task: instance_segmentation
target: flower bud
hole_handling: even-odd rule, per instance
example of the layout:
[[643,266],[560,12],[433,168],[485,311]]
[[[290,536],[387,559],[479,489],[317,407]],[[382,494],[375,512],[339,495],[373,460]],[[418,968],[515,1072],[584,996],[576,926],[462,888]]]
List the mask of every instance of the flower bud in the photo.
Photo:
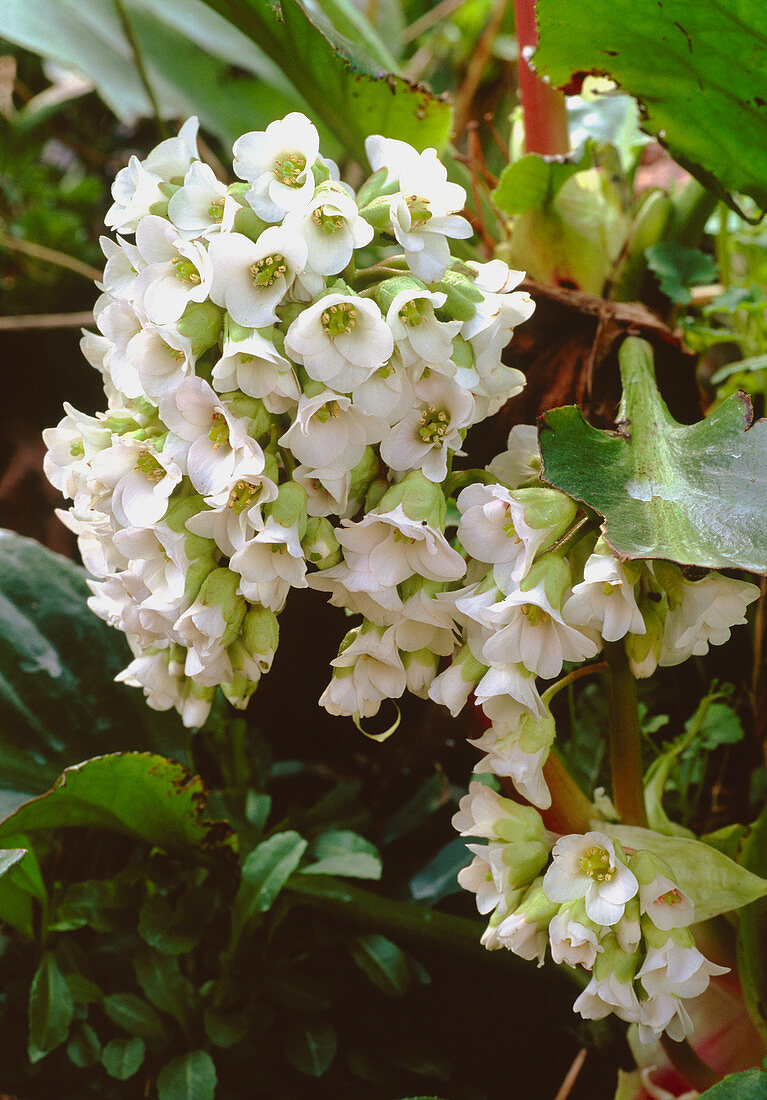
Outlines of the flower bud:
[[439,662],[439,656],[426,648],[411,652],[402,652],[401,657],[405,668],[407,689],[413,694],[423,699],[429,698],[429,688],[435,677]]
[[240,576],[227,568],[221,567],[211,571],[203,582],[195,602],[201,608],[219,608],[227,625],[221,640],[221,645],[225,648],[233,642],[238,635],[247,610],[246,600],[237,592],[240,581]]
[[258,606],[252,606],[245,616],[241,628],[241,643],[251,659],[257,663],[261,672],[267,672],[270,668],[279,643],[279,624],[276,616],[271,610]]
[[467,644],[462,647],[449,666],[435,678],[429,689],[428,697],[433,701],[447,707],[453,717],[457,716],[465,705],[471,692],[487,671],[487,667],[476,660]]
[[542,583],[545,595],[553,609],[561,611],[563,598],[571,583],[571,572],[569,564],[565,559],[553,552],[542,556],[535,561],[527,574],[520,584],[520,590],[524,592],[530,591]]
[[440,320],[452,320],[467,321],[474,317],[476,311],[475,305],[483,300],[484,296],[481,290],[476,287],[471,279],[461,272],[448,269],[441,280],[437,283],[430,285],[430,290],[446,294],[446,302],[434,312]]
[[338,564],[342,557],[340,545],[335,535],[333,526],[325,516],[315,517],[308,517],[305,536],[301,541],[302,548],[307,560],[321,570],[329,568]]
[[426,292],[428,287],[423,282],[412,275],[404,274],[384,280],[375,287],[373,296],[385,317],[395,297],[404,290],[416,290]]
[[386,492],[379,504],[378,509],[379,513],[386,513],[401,505],[405,514],[409,519],[426,523],[436,530],[443,530],[446,518],[446,504],[443,491],[440,485],[427,479],[420,470],[413,470]]
[[294,480],[283,484],[279,487],[277,499],[267,507],[270,517],[282,527],[287,528],[297,526],[300,539],[306,534],[307,525],[306,490]]
[[223,311],[211,301],[191,302],[186,306],[183,314],[177,323],[178,333],[191,341],[192,356],[198,357],[217,343],[221,334],[224,321]]
[[236,418],[250,420],[249,435],[254,439],[258,439],[268,432],[272,423],[272,416],[265,407],[262,400],[237,392],[232,396],[227,396],[227,406]]

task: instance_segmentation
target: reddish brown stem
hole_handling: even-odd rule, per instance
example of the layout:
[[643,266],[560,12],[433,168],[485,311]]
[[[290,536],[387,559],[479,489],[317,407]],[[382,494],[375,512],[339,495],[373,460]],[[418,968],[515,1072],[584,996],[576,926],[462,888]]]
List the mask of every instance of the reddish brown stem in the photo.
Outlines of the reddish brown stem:
[[519,51],[518,70],[519,87],[525,122],[525,147],[527,151],[544,155],[566,155],[569,150],[569,139],[564,94],[542,81],[531,68],[525,58],[526,52],[537,45],[538,37],[535,10],[535,0],[514,0],[517,39]]

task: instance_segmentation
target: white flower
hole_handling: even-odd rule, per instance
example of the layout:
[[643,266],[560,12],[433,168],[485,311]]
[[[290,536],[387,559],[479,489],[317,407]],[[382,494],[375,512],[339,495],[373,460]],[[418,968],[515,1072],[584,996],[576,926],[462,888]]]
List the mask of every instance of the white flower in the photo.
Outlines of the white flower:
[[172,433],[166,445],[185,464],[188,475],[195,489],[203,495],[219,493],[228,488],[236,477],[262,473],[264,469],[264,455],[259,445],[248,433],[249,421],[236,418],[222,399],[201,377],[186,378],[171,394],[161,399],[160,410],[162,419]]
[[276,309],[285,296],[295,278],[305,267],[307,256],[307,244],[296,232],[273,225],[260,234],[257,242],[236,232],[219,234],[211,239],[208,251],[213,273],[209,297],[218,305],[224,307],[238,324],[251,328],[261,328],[277,321]]
[[[746,623],[746,607],[759,597],[759,588],[751,583],[729,578],[714,572],[699,581],[687,581],[676,568],[667,566],[661,571],[664,563],[654,563],[655,574],[669,593],[669,611],[665,621],[664,639],[659,662],[660,666],[675,665],[685,660],[691,655],[701,656],[707,654],[710,644],[721,645],[729,639],[731,626]],[[668,588],[668,580],[673,575],[677,583]]]
[[340,273],[349,264],[354,250],[368,244],[372,239],[374,230],[359,214],[358,208],[353,196],[343,184],[330,180],[319,185],[313,196],[305,206],[291,211],[285,217],[284,226],[297,232],[306,240],[308,251],[308,267],[316,274],[326,276]]
[[156,710],[164,711],[174,707],[179,713],[185,726],[190,728],[201,726],[207,718],[216,689],[200,687],[183,675],[182,667],[178,668],[170,659],[170,650],[144,652],[115,678],[131,686],[143,688],[148,705]]
[[340,293],[329,293],[302,312],[292,323],[285,338],[285,350],[297,362],[303,365],[310,377],[347,394],[367,380],[374,371],[387,363],[393,352],[393,337],[376,303],[371,300]]
[[506,732],[493,726],[479,738],[469,743],[487,754],[474,768],[476,774],[488,773],[511,778],[517,791],[535,806],[546,810],[551,804],[551,796],[542,771],[554,739],[553,722],[543,737],[525,737],[526,727],[543,725],[535,722],[534,716],[528,714],[521,724],[521,729],[516,728]]
[[158,522],[166,513],[170,495],[182,479],[181,469],[171,456],[154,449],[149,441],[142,442],[128,437],[114,437],[111,447],[95,454],[91,465],[94,483],[112,491],[111,508],[117,522],[124,526],[148,527]]
[[184,240],[170,223],[161,217],[150,215],[142,219],[136,230],[136,244],[146,265],[138,276],[134,288],[136,301],[140,303],[150,320],[157,324],[172,324],[179,320],[189,302],[202,302],[207,300],[211,284],[212,270],[207,251],[201,242]]
[[257,529],[263,529],[262,506],[277,499],[278,489],[274,481],[266,475],[249,474],[239,478],[220,492],[207,497],[206,502],[210,507],[190,517],[186,522],[187,531],[213,540],[225,555],[230,557],[247,543]]
[[536,921],[529,921],[523,913],[512,913],[497,926],[497,936],[500,946],[505,947],[521,958],[530,961],[537,959],[539,967],[543,965],[548,939],[546,926],[540,927]]
[[693,923],[695,918],[694,903],[690,897],[678,887],[674,881],[662,874],[658,874],[650,883],[640,884],[639,892],[641,911],[649,916],[655,926],[664,931],[687,926]]
[[620,563],[603,544],[587,559],[584,568],[584,580],[573,587],[573,593],[565,602],[562,612],[569,622],[598,631],[606,641],[613,642],[623,638],[627,632],[638,635],[645,634],[644,621],[636,601],[635,588],[637,570]]
[[398,621],[402,607],[402,602],[396,588],[389,586],[373,586],[369,574],[350,569],[346,562],[341,562],[336,566],[312,574],[307,577],[308,586],[316,590],[330,592],[330,605],[361,614],[366,619],[378,626],[388,626]]
[[251,397],[262,399],[268,411],[279,414],[292,409],[299,400],[300,390],[293,368],[287,359],[278,351],[270,337],[274,333],[268,329],[259,330],[246,328],[230,322],[226,324],[222,356],[215,365],[212,374],[213,387],[221,393],[239,390]]
[[502,844],[493,844],[483,845],[467,844],[466,849],[474,855],[472,863],[458,872],[457,881],[462,888],[476,894],[477,911],[482,915],[493,912],[511,890],[508,869],[503,861],[503,853],[506,846]]
[[540,458],[536,427],[531,425],[515,425],[509,433],[506,450],[495,457],[485,468],[509,488],[516,489],[526,481],[540,477]]
[[343,642],[338,655],[331,663],[335,670],[330,683],[318,701],[330,714],[366,717],[375,716],[383,699],[395,699],[401,696],[406,686],[406,673],[392,633],[365,622],[362,627],[349,632]]
[[418,151],[405,142],[397,139],[386,138],[380,135],[370,135],[365,140],[365,151],[374,173],[385,167],[389,182],[398,183],[403,170],[417,168],[419,162],[419,155]]
[[146,265],[137,247],[126,241],[118,235],[116,243],[106,236],[100,237],[99,243],[106,260],[102,281],[98,286],[114,298],[123,298],[130,301],[133,297],[137,275]]
[[596,924],[608,926],[617,923],[623,915],[626,903],[638,893],[638,883],[634,875],[616,854],[613,842],[599,831],[560,837],[552,851],[553,861],[544,878],[543,889],[549,899],[555,902],[567,902],[585,898],[586,915]]
[[[640,1042],[647,1044],[655,1043],[660,1039],[664,1031],[675,1041],[681,1041],[688,1035],[693,1033],[694,1025],[683,1001],[676,996],[661,994],[640,1002],[640,1017],[638,1023],[638,1035]],[[697,1098],[698,1093],[692,1095]]]
[[425,520],[411,520],[400,505],[385,513],[370,512],[355,524],[345,519],[337,534],[338,540],[344,549],[344,557],[350,569],[364,576],[369,584],[368,591],[373,592],[394,586],[414,575],[437,581],[458,580],[465,570],[464,559],[448,545],[444,535]]
[[446,707],[453,717],[457,717],[467,702],[469,696],[485,670],[473,657],[468,646],[464,646],[447,668],[434,679],[429,689],[429,698],[436,703]]
[[450,259],[447,237],[463,239],[472,236],[472,229],[468,221],[456,213],[464,206],[466,195],[464,188],[447,181],[447,174],[434,149],[427,149],[404,167],[399,176],[400,192],[392,198],[390,206],[391,227],[398,242],[402,247],[410,270],[418,277],[429,283],[441,280]]
[[55,428],[44,429],[43,440],[47,449],[44,459],[44,470],[47,478],[65,497],[74,498],[77,491],[84,486],[92,457],[100,451],[110,446],[112,433],[102,420],[81,413],[68,403],[64,403],[65,416]]
[[259,216],[270,223],[280,221],[287,212],[305,207],[313,197],[315,185],[312,169],[319,156],[319,138],[316,128],[303,114],[292,112],[280,120],[274,121],[263,131],[250,132],[237,139],[234,145],[234,170],[239,177],[252,184],[245,198]]
[[576,510],[572,501],[554,490],[540,489],[510,490],[502,485],[485,485],[478,483],[464,488],[456,500],[461,516],[458,531],[459,540],[470,555],[477,560],[490,564],[503,564],[509,567],[502,573],[506,583],[522,580],[537,553],[543,548],[552,544],[574,518]]
[[476,701],[490,720],[508,729],[513,728],[530,716],[537,718],[543,717],[545,713],[543,705],[535,683],[535,677],[522,663],[488,668],[478,684],[476,691]]
[[585,916],[585,911],[581,912],[582,903],[574,902],[563,906],[551,920],[548,931],[553,961],[559,964],[564,963],[572,967],[580,965],[589,970],[593,967],[598,953],[603,950],[598,941],[598,928]]
[[488,264],[470,263],[477,273],[475,286],[484,292],[484,299],[475,305],[475,315],[463,324],[462,335],[472,346],[476,370],[480,380],[479,390],[490,398],[507,393],[511,396],[523,388],[525,380],[520,371],[502,364],[501,353],[513,336],[514,329],[532,315],[536,306],[528,293],[520,291],[510,292],[512,287],[522,278],[522,272],[511,272],[503,262],[496,260]]
[[180,334],[174,325],[162,326],[148,324],[128,341],[126,352],[128,360],[137,373],[146,394],[157,400],[176,389],[183,379],[194,374],[194,359],[190,340]]
[[306,564],[299,545],[294,544],[287,533],[276,525],[269,524],[230,558],[230,568],[241,575],[240,591],[250,601],[277,612],[282,609],[290,589],[307,587]]
[[435,316],[434,308],[443,306],[447,296],[441,292],[433,292],[414,286],[402,290],[395,295],[387,311],[386,322],[394,337],[400,354],[405,365],[424,364],[436,371],[451,376],[455,373],[455,366],[451,361],[453,339],[461,329],[461,321],[440,322]]
[[399,471],[421,469],[426,477],[435,482],[442,482],[447,475],[447,454],[449,450],[459,452],[462,441],[460,432],[472,422],[474,403],[470,394],[442,376],[433,375],[420,381],[415,386],[416,406],[392,428],[381,444],[381,456],[392,469]]
[[293,479],[305,489],[307,496],[307,512],[309,516],[326,516],[333,515],[344,516],[346,512],[351,484],[351,471],[329,467],[316,469],[299,464],[293,472]]
[[218,180],[210,166],[200,161],[195,161],[186,172],[183,186],[171,196],[168,205],[168,217],[180,232],[192,236],[205,235],[211,232],[230,231],[239,206],[223,182]]
[[353,390],[353,402],[362,410],[384,421],[387,426],[391,426],[402,420],[411,408],[414,401],[414,387],[409,373],[402,362],[400,357],[395,353],[389,362],[372,373],[366,381]]
[[681,946],[671,934],[661,947],[649,946],[645,961],[636,976],[650,997],[666,995],[687,998],[698,996],[708,987],[711,976],[723,975],[729,972],[729,968],[720,966],[707,960],[693,944],[689,936],[690,946]]
[[613,1013],[626,1022],[638,1022],[640,1018],[640,1003],[630,980],[622,981],[615,971],[611,971],[605,976],[599,979],[595,973],[573,1005],[573,1009],[586,1019],[601,1019]]
[[580,631],[565,622],[560,612],[552,605],[545,591],[545,582],[541,582],[529,590],[513,592],[487,610],[487,621],[496,627],[495,633],[484,643],[482,654],[487,663],[500,666],[521,661],[529,671],[547,680],[559,675],[564,660],[580,662],[596,655],[598,648],[595,642]]
[[112,301],[104,296],[97,302],[94,312],[95,321],[99,330],[109,342],[109,347],[105,354],[103,363],[104,369],[119,392],[129,399],[140,398],[143,394],[142,382],[134,365],[128,358],[127,349],[130,340],[142,330],[147,320],[143,312],[139,313],[130,302],[122,300]]
[[293,425],[278,439],[281,446],[288,447],[299,461],[311,468],[349,471],[361,460],[367,445],[377,439],[381,430],[379,422],[356,408],[349,397],[325,389],[314,398],[301,394]]
[[155,147],[143,162],[134,156],[130,158],[129,164],[118,173],[112,187],[114,201],[105,218],[106,225],[120,232],[134,232],[141,219],[147,215],[154,204],[162,201],[163,196],[160,185],[177,177],[183,177],[191,162],[197,158],[196,148],[198,121],[194,115],[184,123],[177,137],[165,140]]

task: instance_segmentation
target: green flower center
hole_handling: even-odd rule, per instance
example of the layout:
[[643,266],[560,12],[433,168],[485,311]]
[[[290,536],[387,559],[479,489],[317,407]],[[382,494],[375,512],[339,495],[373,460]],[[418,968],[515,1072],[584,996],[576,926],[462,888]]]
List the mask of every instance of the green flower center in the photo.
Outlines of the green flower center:
[[682,902],[683,898],[681,893],[678,888],[673,888],[657,898],[655,902],[670,906],[674,906]]
[[229,442],[229,427],[223,414],[217,411],[213,413],[211,427],[208,434],[208,437],[214,445],[214,449],[219,449],[222,445]]
[[419,196],[413,195],[408,195],[405,200],[407,206],[410,211],[412,225],[417,227],[426,223],[432,216],[428,208],[428,200]]
[[432,444],[441,442],[449,431],[450,421],[450,414],[446,409],[429,406],[424,408],[421,414],[417,431],[422,441]]
[[600,846],[595,845],[585,851],[579,861],[579,867],[586,876],[598,882],[610,882],[615,874],[615,867],[611,866],[609,852]]
[[138,457],[134,468],[152,481],[158,481],[162,480],[166,473],[161,464],[154,455],[147,451],[142,451]]
[[252,504],[259,495],[261,490],[261,486],[255,486],[244,481],[238,481],[230,493],[228,503],[228,507],[238,514],[242,512]]
[[175,349],[165,342],[163,342],[164,349],[171,358],[178,362],[182,361],[185,357],[184,352],[178,349]]
[[333,399],[320,408],[316,414],[317,420],[321,423],[325,423],[331,418],[336,419],[340,414],[341,410],[338,402]]
[[545,610],[534,604],[523,604],[520,609],[522,613],[527,619],[530,626],[535,626],[546,623],[550,620],[550,616]]
[[422,299],[416,299],[408,302],[399,310],[399,319],[408,327],[417,327],[421,325],[426,318],[426,309],[427,303]]
[[[503,524],[502,529],[506,537],[513,539],[515,544],[520,544],[522,541],[517,533],[515,526],[511,518],[510,518]],[[508,507],[507,511],[510,517],[510,510]]]
[[82,440],[76,440],[71,443],[70,448],[70,455],[74,458],[83,457],[85,450]]
[[616,586],[615,586],[608,582],[603,582],[602,587],[602,592],[605,597],[610,596],[614,593]]
[[320,228],[325,233],[329,235],[340,229],[344,223],[344,217],[336,213],[328,213],[334,208],[326,206],[320,206],[313,211],[311,218],[312,222]]
[[195,285],[201,283],[201,278],[197,269],[191,261],[183,257],[176,255],[170,260],[176,272],[176,276],[183,282]]
[[357,324],[355,307],[347,303],[333,304],[321,314],[321,320],[324,332],[331,339],[335,339],[352,331]]
[[298,153],[294,153],[281,160],[276,160],[273,170],[274,177],[281,183],[290,187],[297,187],[301,186],[301,181],[299,177],[306,167],[306,158],[302,155]]
[[284,258],[281,254],[272,254],[257,260],[250,268],[251,279],[255,287],[271,287],[279,277],[287,273],[287,265]]
[[225,202],[224,198],[219,198],[212,201],[209,207],[208,212],[209,216],[215,221],[221,221],[223,217]]

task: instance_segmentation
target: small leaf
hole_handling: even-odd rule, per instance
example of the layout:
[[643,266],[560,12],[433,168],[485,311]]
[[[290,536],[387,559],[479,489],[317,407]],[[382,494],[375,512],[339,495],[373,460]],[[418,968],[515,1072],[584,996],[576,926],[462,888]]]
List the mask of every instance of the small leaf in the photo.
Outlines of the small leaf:
[[337,1048],[337,1038],[335,1030],[331,1024],[325,1020],[320,1019],[306,1023],[294,1021],[289,1024],[283,1038],[283,1048],[287,1059],[292,1066],[302,1074],[312,1077],[321,1077],[332,1064]]
[[214,1063],[209,1054],[201,1051],[195,1051],[171,1061],[162,1068],[157,1079],[158,1094],[159,1100],[214,1100],[217,1077]]
[[368,879],[380,879],[382,870],[381,858],[375,846],[356,833],[348,830],[330,830],[318,837],[313,846],[313,853],[317,861],[302,868],[301,873],[327,874]]
[[307,845],[307,841],[294,831],[287,831],[270,836],[247,855],[242,868],[242,882],[234,902],[232,914],[232,934],[234,941],[238,939],[246,923],[252,916],[266,912],[271,906],[292,873],[296,870]]
[[539,208],[551,201],[570,176],[590,165],[592,158],[590,154],[584,155],[576,161],[561,157],[546,157],[533,153],[528,153],[506,166],[501,173],[498,185],[491,195],[497,206],[507,214],[515,215]]
[[67,1054],[71,1062],[79,1068],[88,1068],[100,1062],[101,1045],[93,1028],[85,1022],[77,1026],[74,1033],[67,1043]]
[[661,559],[710,568],[739,568],[767,574],[767,541],[764,537],[764,516],[767,509],[767,421],[752,422],[750,403],[743,394],[727,398],[705,419],[693,425],[680,425],[671,416],[655,385],[652,350],[646,342],[630,336],[623,342],[619,355],[623,385],[619,434],[592,428],[575,406],[551,410],[542,417],[540,435],[544,480],[603,515],[603,536],[620,558]]
[[20,862],[27,853],[27,850],[22,848],[12,848],[8,849],[0,850],[0,878],[4,875],[13,867]]
[[699,922],[737,909],[767,895],[767,880],[740,866],[721,852],[700,841],[684,837],[671,837],[638,827],[611,824],[603,822],[595,827],[616,838],[626,847],[654,852],[668,863],[680,888],[691,896],[695,904],[695,921]]
[[214,1008],[209,1008],[205,1011],[204,1022],[207,1036],[214,1045],[224,1048],[228,1048],[242,1041],[248,1033],[248,1021],[244,1013],[229,1012]]
[[411,878],[409,884],[411,895],[415,901],[430,904],[434,904],[445,897],[455,893],[460,893],[461,889],[457,881],[457,873],[471,862],[471,856],[466,847],[466,842],[461,838],[453,838],[415,875]]
[[686,248],[673,241],[665,241],[648,247],[646,254],[648,266],[658,278],[661,291],[676,304],[687,305],[692,299],[690,287],[713,282],[717,276],[717,262],[710,256],[696,248]]
[[393,943],[385,937],[375,933],[367,933],[356,936],[349,944],[349,949],[354,959],[375,986],[388,996],[396,997],[403,996],[408,990],[410,983],[410,972],[405,954]]
[[137,1072],[143,1062],[145,1054],[145,1048],[143,1040],[138,1037],[128,1039],[112,1039],[104,1048],[101,1055],[101,1061],[107,1073],[112,1077],[121,1081],[127,1080]]
[[757,1067],[729,1075],[702,1094],[698,1100],[767,1100],[767,1073]]
[[162,1039],[165,1034],[165,1029],[161,1018],[153,1007],[136,994],[128,992],[115,994],[106,997],[103,1003],[104,1011],[111,1021],[130,1034],[148,1039]]
[[181,972],[178,961],[175,957],[164,955],[147,947],[141,947],[136,953],[134,960],[134,968],[138,982],[149,1002],[162,1011],[174,1017],[183,1028],[187,1027],[192,1014],[196,997],[194,989],[189,981]]
[[185,954],[192,950],[199,941],[205,923],[193,897],[187,894],[182,898],[179,909],[174,909],[164,897],[156,895],[146,898],[140,909],[138,931],[140,936],[152,947],[161,952],[173,955]]
[[[738,928],[738,970],[747,1007],[754,1023],[764,1039],[767,1039],[767,899],[761,898],[740,912]],[[767,875],[767,807],[764,808],[742,845],[741,860],[744,867],[761,875]]]
[[45,952],[32,982],[29,997],[29,1059],[35,1063],[66,1040],[73,1017],[74,1003],[70,989],[52,954]]

